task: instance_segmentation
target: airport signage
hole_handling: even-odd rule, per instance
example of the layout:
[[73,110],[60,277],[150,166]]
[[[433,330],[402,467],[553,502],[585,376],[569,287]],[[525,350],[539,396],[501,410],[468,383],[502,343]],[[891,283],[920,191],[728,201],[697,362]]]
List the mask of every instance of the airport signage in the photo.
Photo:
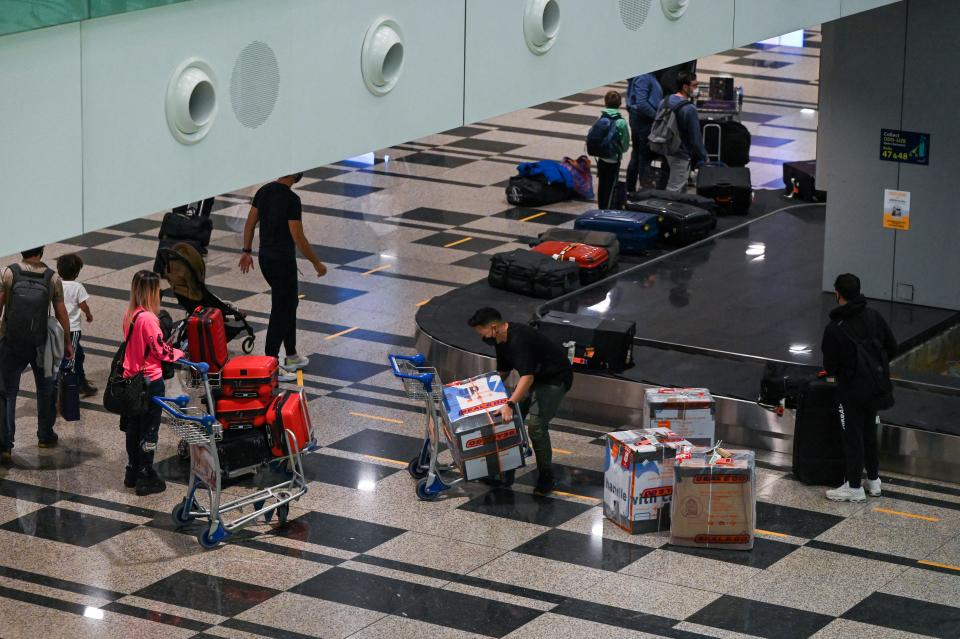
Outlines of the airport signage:
[[886,129],[881,129],[880,160],[901,163],[924,165],[929,165],[930,139],[930,134],[924,133]]

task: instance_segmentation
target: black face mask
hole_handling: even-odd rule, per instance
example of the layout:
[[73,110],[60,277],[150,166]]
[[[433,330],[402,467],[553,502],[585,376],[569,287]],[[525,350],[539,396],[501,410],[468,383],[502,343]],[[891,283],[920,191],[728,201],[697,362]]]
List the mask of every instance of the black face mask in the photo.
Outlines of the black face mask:
[[496,346],[497,342],[495,337],[483,337],[482,340],[485,344],[487,344],[491,346]]

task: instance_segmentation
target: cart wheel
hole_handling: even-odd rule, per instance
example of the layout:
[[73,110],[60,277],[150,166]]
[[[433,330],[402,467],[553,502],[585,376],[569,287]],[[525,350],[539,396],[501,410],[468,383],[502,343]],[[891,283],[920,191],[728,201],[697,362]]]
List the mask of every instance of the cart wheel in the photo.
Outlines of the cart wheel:
[[183,460],[190,460],[190,451],[189,444],[185,440],[181,439],[178,444],[178,450],[177,448],[178,457]]
[[172,514],[172,519],[177,526],[184,525],[194,520],[194,516],[190,514],[190,509],[187,504],[187,500],[186,498],[173,507]]
[[220,539],[215,539],[210,536],[209,527],[205,527],[198,535],[198,541],[204,549],[211,549],[215,547],[219,544]]
[[419,499],[425,501],[430,501],[435,500],[439,493],[431,491],[427,486],[428,479],[425,477],[418,481],[416,488],[416,493]]
[[244,354],[250,354],[253,350],[255,343],[255,337],[251,335],[243,339],[241,343],[241,348]]
[[282,504],[276,508],[277,520],[280,525],[284,525],[287,521],[289,513],[289,504]]
[[408,464],[407,470],[410,475],[415,479],[421,479],[427,476],[427,470],[420,468],[420,460],[419,455],[411,460]]

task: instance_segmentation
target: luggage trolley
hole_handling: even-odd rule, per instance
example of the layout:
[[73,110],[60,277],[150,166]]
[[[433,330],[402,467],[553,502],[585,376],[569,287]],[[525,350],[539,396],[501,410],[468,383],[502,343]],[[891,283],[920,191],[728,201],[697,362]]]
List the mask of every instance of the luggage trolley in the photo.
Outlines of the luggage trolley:
[[[421,500],[429,501],[434,499],[442,492],[467,479],[467,473],[464,467],[458,464],[456,454],[452,465],[438,463],[441,429],[449,447],[456,448],[456,434],[450,422],[444,401],[443,386],[436,368],[424,366],[426,358],[421,354],[406,356],[389,354],[388,356],[395,377],[400,379],[409,398],[424,401],[425,411],[425,434],[420,453],[408,463],[408,473],[417,480],[416,493]],[[520,447],[521,462],[533,454],[519,410],[514,410],[514,423],[521,440]],[[457,423],[457,430],[471,430],[490,423],[489,413],[482,413]]]
[[[221,481],[224,476],[220,466],[217,444],[223,437],[222,429],[211,409],[214,405],[207,364],[180,360],[178,364],[187,369],[204,396],[207,412],[196,406],[188,406],[191,400],[186,394],[176,397],[155,397],[151,400],[160,406],[166,418],[166,423],[189,447],[191,464],[186,496],[172,511],[172,517],[176,525],[185,525],[198,518],[204,518],[209,522],[198,534],[198,542],[205,548],[212,548],[261,516],[269,523],[275,512],[281,525],[287,519],[290,502],[297,500],[307,491],[300,448],[293,432],[286,430],[288,456],[264,462],[265,465],[286,462],[289,478],[279,484],[264,488],[244,497],[232,501],[222,502]],[[205,487],[209,497],[209,507],[204,507],[197,498],[196,492]],[[228,522],[222,515],[234,512],[242,513]],[[244,509],[252,505],[252,512],[243,514]]]

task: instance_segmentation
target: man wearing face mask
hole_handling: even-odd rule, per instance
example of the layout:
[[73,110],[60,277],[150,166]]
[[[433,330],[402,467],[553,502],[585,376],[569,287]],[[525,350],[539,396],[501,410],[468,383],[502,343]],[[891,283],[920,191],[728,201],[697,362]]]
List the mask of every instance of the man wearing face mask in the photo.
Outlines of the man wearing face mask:
[[667,97],[661,105],[675,110],[678,131],[680,135],[681,145],[675,154],[666,156],[670,176],[665,190],[679,192],[685,190],[692,165],[698,166],[707,160],[707,153],[704,147],[698,113],[695,105],[698,92],[698,82],[696,74],[682,70],[677,76],[678,92]]
[[544,496],[554,488],[552,465],[552,446],[549,433],[549,425],[565,395],[572,386],[573,376],[572,369],[565,350],[526,324],[505,322],[497,309],[487,307],[477,310],[468,322],[484,342],[495,347],[498,373],[505,382],[512,369],[517,371],[520,379],[509,398],[509,402],[499,410],[503,422],[512,420],[515,405],[521,411],[537,461],[538,478],[534,491],[535,495]]

